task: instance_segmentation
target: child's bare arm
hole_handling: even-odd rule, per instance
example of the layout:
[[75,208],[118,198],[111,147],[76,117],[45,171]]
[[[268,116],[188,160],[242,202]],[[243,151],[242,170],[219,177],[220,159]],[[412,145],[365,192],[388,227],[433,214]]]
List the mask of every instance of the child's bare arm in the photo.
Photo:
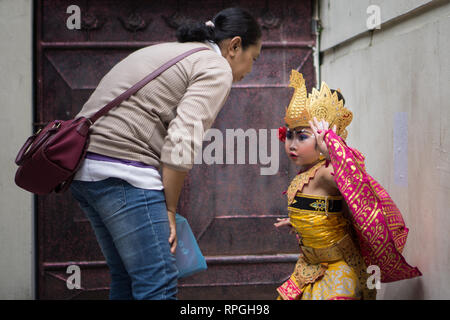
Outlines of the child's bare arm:
[[332,165],[330,163],[329,165],[321,169],[323,169],[320,173],[320,177],[324,183],[328,186],[328,188],[338,189],[337,185],[334,178],[334,169]]

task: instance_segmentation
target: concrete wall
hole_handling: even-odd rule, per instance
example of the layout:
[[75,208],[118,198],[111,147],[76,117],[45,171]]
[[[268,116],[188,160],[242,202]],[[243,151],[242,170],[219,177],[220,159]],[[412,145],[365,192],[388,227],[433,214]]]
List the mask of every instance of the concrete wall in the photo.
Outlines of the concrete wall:
[[0,83],[0,145],[2,149],[0,155],[0,299],[33,299],[35,287],[34,282],[34,244],[33,197],[28,193],[16,187],[14,183],[14,176],[16,168],[14,160],[19,148],[32,131],[32,0],[0,0],[0,68],[1,72]]
[[[388,191],[399,207],[410,230],[404,254],[409,264],[420,267],[423,277],[382,285],[377,299],[450,299],[450,240],[448,235],[450,227],[450,105],[448,94],[450,83],[450,1],[402,1],[348,0],[342,1],[320,0],[320,16],[323,29],[321,35],[320,48],[322,55],[320,70],[321,79],[334,88],[340,88],[346,99],[346,104],[354,113],[354,119],[349,128],[348,144],[357,148],[366,156],[368,170]],[[370,15],[366,12],[368,5],[379,5],[381,17],[381,28],[373,32],[368,30],[366,22]]]

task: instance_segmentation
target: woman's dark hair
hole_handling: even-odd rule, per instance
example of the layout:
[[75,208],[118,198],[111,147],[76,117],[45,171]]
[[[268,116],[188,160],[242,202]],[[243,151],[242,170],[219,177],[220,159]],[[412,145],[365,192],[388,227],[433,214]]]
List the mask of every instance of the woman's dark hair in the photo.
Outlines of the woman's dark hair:
[[177,29],[176,35],[178,42],[203,42],[208,40],[219,44],[222,40],[239,36],[242,40],[242,46],[244,50],[249,46],[257,43],[261,36],[261,30],[257,21],[246,11],[240,8],[228,8],[219,12],[211,21],[213,22],[214,26],[208,26],[203,22],[189,22],[182,25]]
[[342,100],[344,105],[345,105],[345,100],[342,94],[338,91],[334,89],[330,89],[331,93],[334,94],[332,93],[336,92],[339,100]]

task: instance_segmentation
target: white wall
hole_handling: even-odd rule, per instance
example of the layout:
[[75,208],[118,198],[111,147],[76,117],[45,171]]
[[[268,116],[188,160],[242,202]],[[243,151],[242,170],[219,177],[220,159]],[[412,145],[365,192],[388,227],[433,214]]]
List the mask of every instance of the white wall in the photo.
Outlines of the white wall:
[[0,155],[0,299],[33,299],[35,287],[34,282],[34,236],[33,213],[33,199],[30,194],[16,187],[14,183],[14,176],[16,168],[14,161],[16,155],[20,147],[32,131],[32,6],[32,0],[0,0],[0,68],[1,72],[0,83],[0,144],[1,148]]
[[[410,230],[404,254],[408,262],[421,270],[423,277],[382,285],[377,299],[450,299],[450,193],[450,102],[448,96],[450,85],[450,1],[418,1],[320,0],[320,12],[323,27],[320,45],[323,55],[320,69],[321,79],[334,88],[340,88],[346,100],[346,106],[354,112],[354,119],[349,128],[348,144],[357,148],[366,156],[367,171],[385,187],[399,207]],[[369,16],[365,11],[370,4],[380,5],[382,26],[373,33],[367,30],[366,21]]]
[[403,16],[407,16],[415,10],[426,7],[437,1],[427,0],[342,0],[338,1],[334,0],[320,0],[321,14],[321,20],[324,31],[321,36],[321,50],[326,50],[359,34],[367,32],[367,23],[370,13],[366,13],[371,5],[375,5],[379,7],[381,12],[381,23],[385,23]]

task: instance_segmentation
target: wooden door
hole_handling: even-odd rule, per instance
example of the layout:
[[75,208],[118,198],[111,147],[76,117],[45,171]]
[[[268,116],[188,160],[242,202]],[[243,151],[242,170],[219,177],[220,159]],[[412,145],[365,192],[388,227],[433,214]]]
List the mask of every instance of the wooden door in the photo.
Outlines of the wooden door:
[[[261,175],[262,159],[257,155],[257,164],[252,164],[248,152],[252,150],[248,144],[244,164],[237,164],[236,156],[231,163],[209,165],[205,163],[195,165],[186,181],[178,211],[188,219],[208,262],[207,271],[179,282],[179,299],[272,299],[276,297],[275,289],[292,271],[298,252],[295,236],[276,231],[273,225],[277,217],[286,216],[286,200],[282,193],[295,173],[295,168],[290,165],[281,144],[270,150],[270,129],[276,129],[280,126],[292,92],[288,87],[290,69],[300,68],[310,88],[315,85],[312,51],[315,41],[311,31],[312,1],[273,0],[269,1],[217,1],[207,0],[193,1],[169,0],[165,1],[107,0],[85,1],[61,0],[41,0],[35,2],[35,18],[36,41],[35,60],[36,88],[35,130],[54,119],[68,119],[76,115],[103,76],[118,62],[137,49],[157,43],[175,40],[175,28],[185,17],[206,21],[223,8],[237,5],[248,9],[263,25],[263,45],[261,57],[254,65],[253,72],[241,82],[234,85],[229,98],[213,126],[223,135],[223,155],[227,155],[226,136],[230,129],[255,130],[257,141],[261,140],[269,145],[269,155],[278,148],[279,166],[274,175]],[[103,299],[108,297],[109,273],[88,221],[70,194],[37,196],[38,297],[42,299]],[[79,30],[69,18],[77,12],[78,7],[82,21]],[[75,287],[73,265],[80,270],[80,288]],[[211,142],[205,140],[204,149]],[[236,139],[234,149],[239,145]]]

